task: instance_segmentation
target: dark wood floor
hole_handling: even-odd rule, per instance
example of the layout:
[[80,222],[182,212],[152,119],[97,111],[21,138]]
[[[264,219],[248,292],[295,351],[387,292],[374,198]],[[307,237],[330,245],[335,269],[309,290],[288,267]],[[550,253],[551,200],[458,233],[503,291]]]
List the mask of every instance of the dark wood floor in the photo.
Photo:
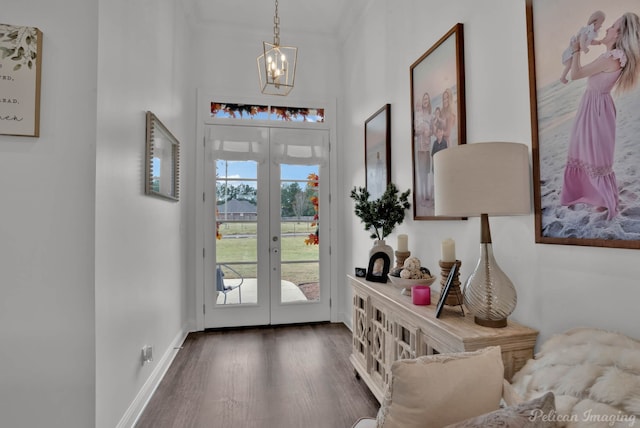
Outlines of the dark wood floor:
[[190,334],[142,415],[137,424],[137,428],[197,427],[220,428],[349,428],[359,417],[376,415],[379,404],[363,382],[355,378],[353,368],[348,360],[351,346],[351,332],[342,324],[319,324],[209,331]]

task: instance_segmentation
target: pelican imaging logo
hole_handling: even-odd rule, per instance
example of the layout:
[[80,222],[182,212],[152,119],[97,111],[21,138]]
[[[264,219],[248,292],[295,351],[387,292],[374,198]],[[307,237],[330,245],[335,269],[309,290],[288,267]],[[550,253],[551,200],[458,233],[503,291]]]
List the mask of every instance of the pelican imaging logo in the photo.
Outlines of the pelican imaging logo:
[[602,426],[606,425],[612,427],[621,424],[631,427],[635,426],[637,416],[625,414],[620,411],[613,414],[603,414],[593,411],[593,409],[588,409],[580,414],[573,413],[571,414],[560,414],[553,410],[546,412],[541,409],[536,409],[531,412],[530,421],[535,422],[556,422],[565,424],[572,423],[578,423],[603,424],[597,426]]

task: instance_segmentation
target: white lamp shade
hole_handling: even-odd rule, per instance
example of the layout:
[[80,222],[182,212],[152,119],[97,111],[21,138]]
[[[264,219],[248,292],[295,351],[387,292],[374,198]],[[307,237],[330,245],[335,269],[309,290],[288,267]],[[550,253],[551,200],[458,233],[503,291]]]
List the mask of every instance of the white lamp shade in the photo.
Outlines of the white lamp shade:
[[454,146],[438,152],[434,155],[434,187],[435,215],[463,217],[485,214],[492,216],[527,214],[531,211],[529,154],[527,146],[519,143],[489,142]]

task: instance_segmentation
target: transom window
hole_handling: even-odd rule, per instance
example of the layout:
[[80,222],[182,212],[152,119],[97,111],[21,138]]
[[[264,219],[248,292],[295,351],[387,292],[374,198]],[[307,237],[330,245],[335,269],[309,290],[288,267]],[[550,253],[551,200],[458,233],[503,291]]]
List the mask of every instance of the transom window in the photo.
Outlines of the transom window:
[[215,102],[211,102],[210,109],[210,117],[215,118],[245,120],[266,120],[286,122],[308,122],[323,123],[325,118],[324,108],[305,108],[295,107],[273,106],[253,104],[238,104]]

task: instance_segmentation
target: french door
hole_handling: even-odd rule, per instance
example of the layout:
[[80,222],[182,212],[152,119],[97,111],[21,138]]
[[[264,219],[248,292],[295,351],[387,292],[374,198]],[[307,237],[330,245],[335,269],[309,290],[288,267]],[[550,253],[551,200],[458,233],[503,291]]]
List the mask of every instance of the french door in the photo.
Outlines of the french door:
[[204,180],[205,184],[205,228],[204,271],[205,328],[293,323],[330,320],[329,258],[328,159],[329,135],[327,130],[256,126],[207,125],[205,140]]

